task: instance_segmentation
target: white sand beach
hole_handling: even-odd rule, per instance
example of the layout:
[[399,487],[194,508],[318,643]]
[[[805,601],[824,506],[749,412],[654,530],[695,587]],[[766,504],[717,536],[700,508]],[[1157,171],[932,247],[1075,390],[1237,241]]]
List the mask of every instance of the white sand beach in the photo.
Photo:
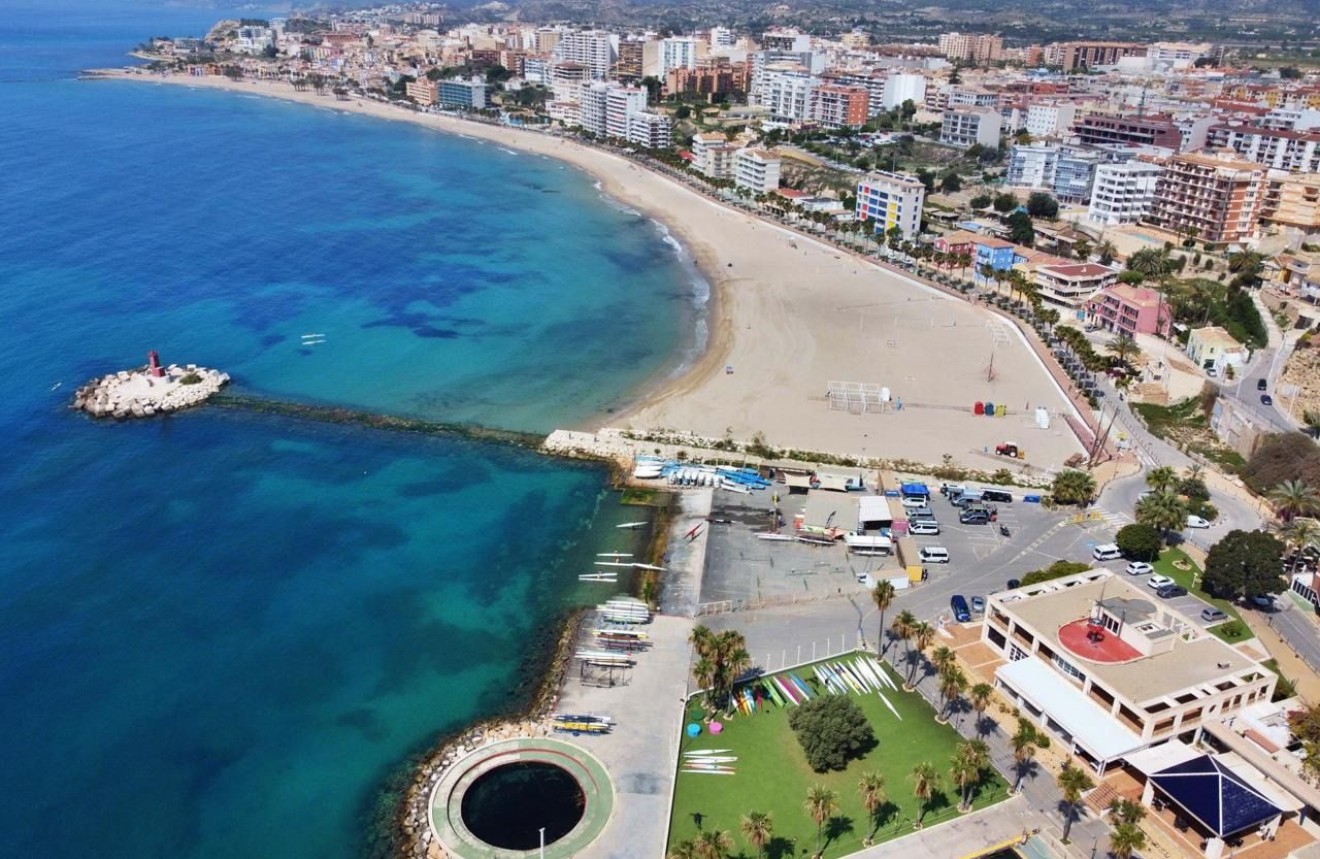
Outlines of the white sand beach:
[[[992,455],[995,444],[1011,440],[1025,447],[1030,465],[1049,468],[1082,448],[1060,416],[1072,407],[1024,340],[1004,318],[873,265],[843,251],[718,204],[676,182],[616,156],[550,135],[412,111],[378,102],[297,91],[286,83],[120,72],[105,77],[266,95],[328,109],[347,110],[395,121],[406,121],[559,159],[592,173],[610,196],[664,223],[686,245],[713,286],[708,351],[679,378],[660,382],[627,411],[601,422],[634,429],[664,428],[749,439],[759,431],[771,445],[938,464],[945,455],[974,468],[994,468],[1003,463]],[[830,380],[886,385],[896,399],[888,410],[857,414],[830,409],[825,394]],[[1007,417],[976,417],[971,410],[976,400],[1008,405]],[[1055,418],[1049,430],[1036,429],[1031,412],[1041,405]]]

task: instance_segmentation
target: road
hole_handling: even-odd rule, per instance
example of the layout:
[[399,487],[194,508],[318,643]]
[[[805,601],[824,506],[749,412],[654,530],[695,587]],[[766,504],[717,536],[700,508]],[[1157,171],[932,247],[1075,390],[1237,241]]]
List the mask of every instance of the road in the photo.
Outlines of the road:
[[1307,611],[1296,606],[1285,593],[1279,600],[1279,604],[1284,607],[1281,611],[1270,613],[1267,620],[1269,626],[1274,627],[1303,661],[1315,671],[1320,672],[1320,638],[1316,631],[1316,623]]

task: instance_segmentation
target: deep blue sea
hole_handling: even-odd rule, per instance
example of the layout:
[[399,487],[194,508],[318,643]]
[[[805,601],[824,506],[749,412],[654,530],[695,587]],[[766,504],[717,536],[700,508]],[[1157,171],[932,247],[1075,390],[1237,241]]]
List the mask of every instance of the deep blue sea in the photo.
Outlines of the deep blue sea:
[[[355,857],[365,852],[365,818],[390,775],[441,733],[515,702],[519,667],[564,608],[599,595],[575,580],[600,545],[629,550],[613,523],[638,517],[620,508],[599,472],[509,448],[206,408],[160,421],[95,423],[66,410],[73,387],[100,373],[145,362],[145,353],[226,369],[244,392],[536,432],[580,422],[622,403],[641,385],[674,369],[694,347],[699,286],[656,225],[601,199],[589,177],[548,161],[410,127],[256,98],[151,85],[74,80],[78,68],[124,64],[123,52],[152,34],[201,34],[223,11],[167,9],[121,0],[75,6],[3,4],[0,39],[0,483],[0,857]],[[302,347],[302,333],[325,334],[322,345]]]

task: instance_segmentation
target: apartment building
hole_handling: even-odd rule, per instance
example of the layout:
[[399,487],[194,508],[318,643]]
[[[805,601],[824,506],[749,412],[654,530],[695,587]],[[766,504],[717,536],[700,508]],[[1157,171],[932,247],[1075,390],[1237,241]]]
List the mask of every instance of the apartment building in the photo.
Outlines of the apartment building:
[[1089,222],[1100,225],[1114,225],[1135,223],[1148,217],[1153,206],[1160,178],[1165,169],[1157,164],[1136,160],[1112,164],[1096,164],[1087,216]]
[[1133,56],[1146,56],[1148,47],[1139,43],[1074,41],[1047,45],[1044,52],[1045,65],[1058,67],[1066,73],[1076,70],[1117,64],[1121,58]]
[[1167,337],[1172,321],[1172,311],[1159,292],[1151,288],[1120,284],[1115,284],[1104,289],[1086,302],[1085,311],[1087,323],[1112,332],[1134,336],[1138,334],[1154,334]]
[[619,39],[617,35],[601,31],[566,31],[561,33],[553,50],[554,55],[561,61],[581,64],[587,68],[589,77],[596,80],[605,80],[613,68],[617,56]]
[[771,120],[779,123],[790,124],[802,122],[811,118],[812,96],[817,80],[807,71],[799,66],[783,64],[768,68],[763,77],[761,104],[769,109]]
[[957,85],[950,88],[948,95],[947,107],[951,109],[976,107],[991,108],[998,108],[1000,104],[1000,93],[976,86]]
[[766,150],[748,148],[737,150],[734,159],[734,181],[737,186],[749,189],[756,194],[766,194],[775,191],[779,187],[780,171],[780,157]]
[[762,49],[770,51],[801,52],[811,51],[810,36],[794,30],[786,30],[776,29],[764,32],[760,40]]
[[672,147],[672,124],[669,117],[651,112],[639,111],[628,114],[626,140],[632,145],[648,149],[662,149]]
[[629,125],[631,117],[635,114],[645,112],[647,107],[647,91],[641,88],[613,85],[606,94],[606,113],[605,132],[608,137],[623,139],[627,139],[629,135]]
[[1090,114],[1074,124],[1074,133],[1079,144],[1097,146],[1156,147],[1178,152],[1182,145],[1182,132],[1176,124],[1166,117],[1120,117]]
[[1054,183],[1059,151],[1057,146],[1049,144],[1018,144],[1011,147],[1004,183],[1009,186],[1035,189],[1052,187]]
[[1249,126],[1215,125],[1210,130],[1207,143],[1208,148],[1215,149],[1230,148],[1246,159],[1268,167],[1281,170],[1310,173],[1320,172],[1320,132],[1262,128]]
[[942,143],[965,148],[977,144],[991,148],[998,148],[1000,141],[1002,120],[999,110],[984,108],[951,109],[944,112],[940,139]]
[[1269,169],[1266,176],[1264,193],[1260,214],[1260,223],[1281,227],[1298,229],[1308,233],[1320,231],[1320,173],[1297,174]]
[[887,83],[887,75],[882,70],[872,71],[829,71],[820,76],[821,85],[831,85],[843,87],[860,87],[867,92],[867,118],[875,116],[884,111],[885,94]]
[[940,53],[952,61],[970,63],[976,65],[986,65],[1003,60],[1003,40],[1001,36],[988,34],[969,34],[953,32],[940,35],[938,44]]
[[1224,328],[1217,326],[1207,326],[1190,331],[1185,349],[1186,353],[1197,366],[1207,370],[1213,370],[1222,377],[1229,366],[1239,369],[1250,359],[1250,350],[1244,345],[1240,343]]
[[488,85],[483,80],[476,78],[471,80],[457,79],[439,80],[438,85],[438,102],[443,106],[463,109],[480,110],[487,108]]
[[995,671],[995,685],[1031,719],[1099,772],[1141,749],[1193,731],[1205,723],[1236,713],[1249,705],[1270,700],[1278,677],[1250,656],[1228,645],[1158,599],[1144,585],[1106,570],[1091,571],[988,596],[981,641],[1008,660]]
[[643,38],[631,37],[619,41],[616,60],[612,74],[614,78],[624,81],[633,82],[638,81],[644,76],[643,67],[644,52],[651,40]]
[[1094,173],[1101,160],[1099,153],[1079,150],[1071,147],[1061,147],[1057,163],[1052,191],[1059,200],[1068,203],[1083,203],[1088,201],[1092,192]]
[[660,41],[660,78],[674,68],[695,69],[698,62],[706,56],[709,47],[707,41],[693,37],[670,37]]
[[1216,244],[1223,244],[1244,241],[1255,235],[1262,200],[1265,168],[1243,159],[1189,153],[1175,156],[1170,159],[1161,178],[1148,220],[1173,232],[1187,233],[1193,229],[1200,240]]
[[896,226],[902,231],[903,239],[911,241],[919,234],[926,187],[916,178],[908,175],[883,171],[868,174],[857,183],[855,213],[858,220],[873,219],[875,233],[886,233]]
[[679,68],[671,69],[666,76],[666,90],[670,95],[682,93],[703,95],[711,98],[723,95],[735,96],[745,94],[748,86],[746,63],[732,63],[726,58],[708,58],[698,62],[697,67],[693,69]]
[[811,114],[813,119],[828,128],[852,128],[859,129],[867,122],[870,99],[868,92],[865,88],[825,84],[813,88],[811,95]]
[[549,72],[550,78],[549,84],[552,90],[554,100],[562,102],[579,102],[582,88],[590,79],[590,71],[586,65],[574,62],[558,62],[553,65]]
[[1076,105],[1072,103],[1033,102],[1027,106],[1024,123],[1026,131],[1034,138],[1046,138],[1061,137],[1070,132],[1076,115]]
[[1118,272],[1110,267],[1091,263],[1061,263],[1038,266],[1035,271],[1034,281],[1043,300],[1051,304],[1073,310],[1080,308],[1096,293],[1116,283]]
[[418,104],[424,106],[430,106],[436,104],[438,100],[438,88],[435,82],[424,78],[420,80],[406,82],[405,88],[406,95]]

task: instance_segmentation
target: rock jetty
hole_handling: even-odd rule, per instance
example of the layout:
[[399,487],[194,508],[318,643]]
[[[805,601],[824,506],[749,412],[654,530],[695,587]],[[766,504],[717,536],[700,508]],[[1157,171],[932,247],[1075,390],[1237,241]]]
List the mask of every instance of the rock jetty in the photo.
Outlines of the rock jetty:
[[231,379],[227,373],[194,365],[171,364],[167,367],[146,366],[105,375],[77,389],[71,408],[85,411],[93,417],[123,419],[149,417],[159,414],[172,412],[200,404],[218,392]]

